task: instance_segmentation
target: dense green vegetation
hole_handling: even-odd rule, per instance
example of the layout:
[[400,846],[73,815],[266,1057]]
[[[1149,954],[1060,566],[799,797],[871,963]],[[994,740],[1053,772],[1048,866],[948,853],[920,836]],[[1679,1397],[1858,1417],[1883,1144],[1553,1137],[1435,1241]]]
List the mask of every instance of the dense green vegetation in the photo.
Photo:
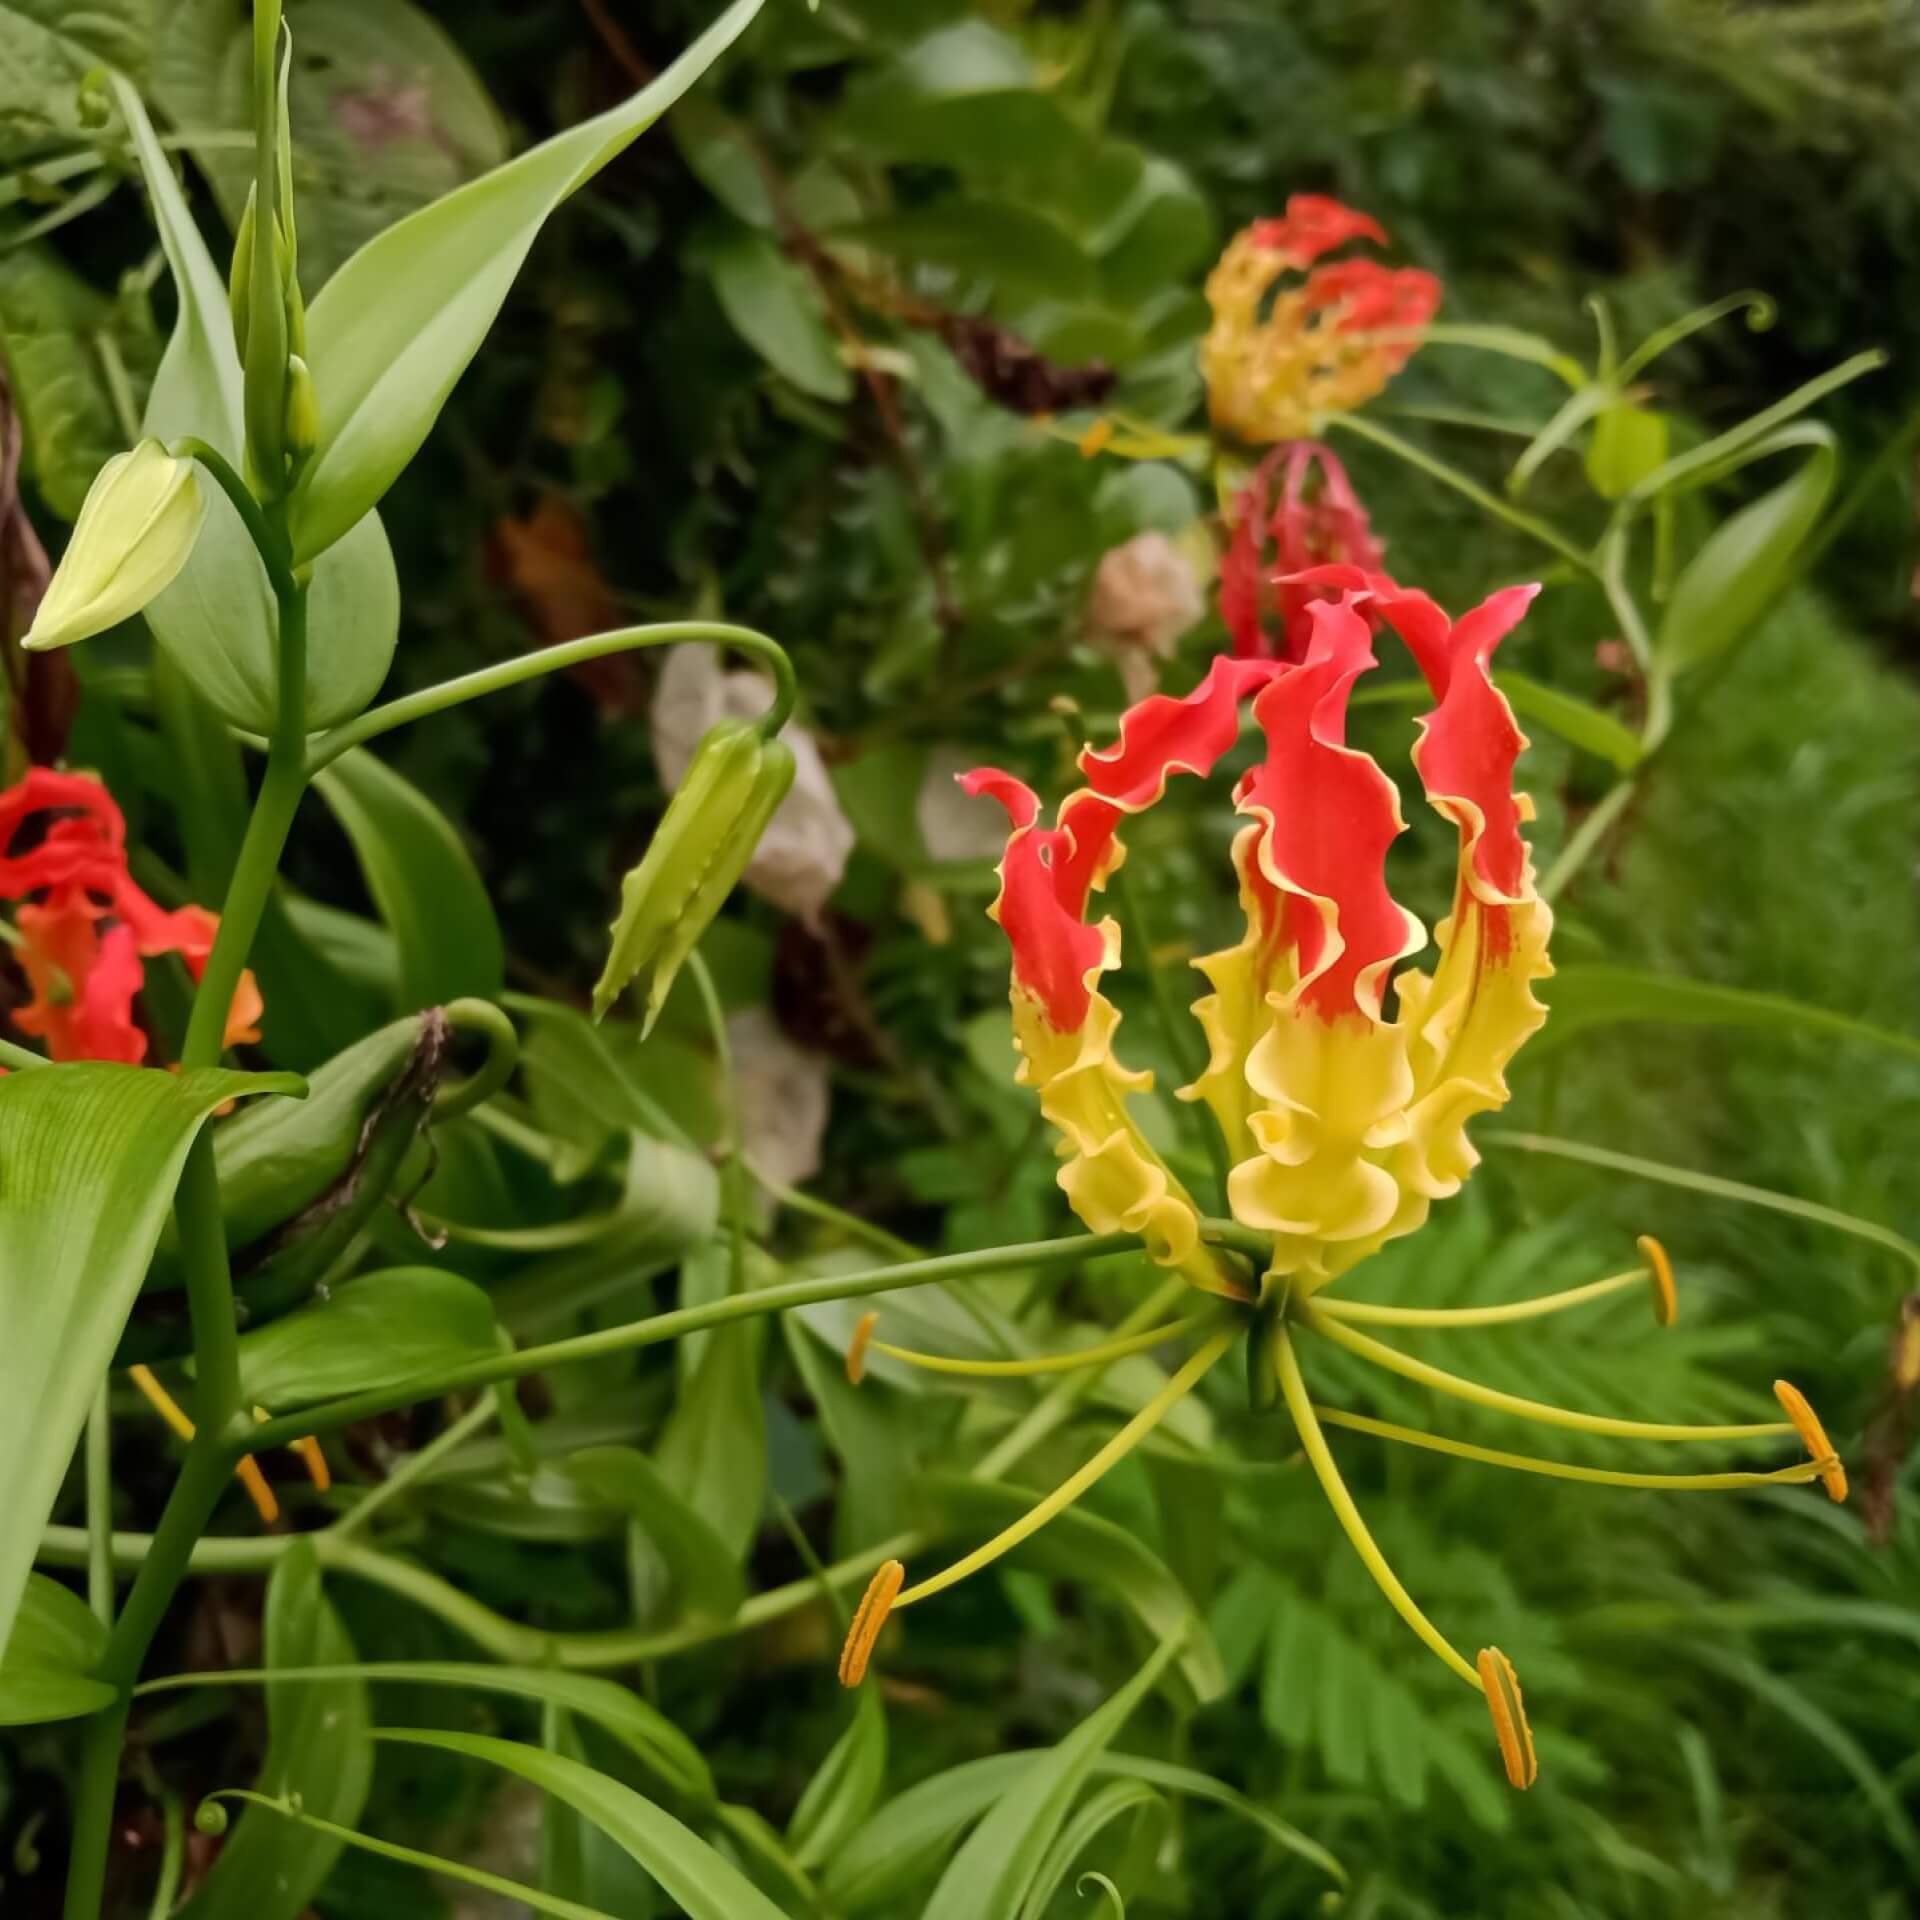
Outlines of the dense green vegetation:
[[[331,1920],[515,1911],[433,1877],[419,1856],[465,1863],[620,1917],[728,1911],[669,1893],[665,1843],[539,1776],[571,1758],[682,1822],[695,1885],[715,1858],[792,1916],[1897,1920],[1920,1882],[1920,699],[1914,660],[1920,14],[1910,3],[777,0],[661,125],[593,178],[538,231],[527,265],[412,467],[381,501],[404,599],[386,698],[636,621],[750,626],[790,653],[816,758],[647,1034],[637,995],[588,1026],[623,875],[724,699],[712,654],[610,651],[342,758],[302,803],[251,961],[265,1001],[242,1067],[332,1072],[358,1043],[337,1153],[237,1231],[242,1382],[296,1438],[295,1411],[364,1388],[388,1403],[330,1428],[317,1491],[283,1447],[269,1530],[236,1486],[166,1611],[143,1676],[206,1675],[136,1699],[114,1807],[104,1913]],[[1022,774],[1050,807],[1112,737],[1132,673],[1184,694],[1230,642],[1210,586],[1246,463],[1215,460],[1197,345],[1228,239],[1296,193],[1332,193],[1439,278],[1441,329],[1353,422],[1325,422],[1398,578],[1456,613],[1522,579],[1545,583],[1499,663],[1533,743],[1534,858],[1556,896],[1549,1023],[1513,1064],[1513,1104],[1476,1124],[1486,1163],[1460,1196],[1365,1263],[1349,1289],[1397,1305],[1479,1308],[1593,1280],[1669,1248],[1681,1277],[1677,1326],[1660,1328],[1635,1292],[1586,1315],[1409,1336],[1407,1350],[1512,1394],[1660,1422],[1763,1421],[1777,1376],[1819,1406],[1854,1485],[1671,1494],[1526,1477],[1352,1433],[1333,1450],[1382,1547],[1421,1606],[1524,1679],[1541,1779],[1504,1784],[1481,1702],[1395,1619],[1238,1355],[1027,1549],[914,1609],[857,1695],[832,1672],[845,1612],[886,1542],[911,1578],[978,1543],[1067,1476],[1164,1385],[1181,1349],[1126,1356],[1037,1431],[1054,1386],[841,1358],[869,1305],[880,1339],[952,1355],[1039,1354],[1108,1339],[1165,1277],[1140,1250],[833,1300],[541,1369],[496,1391],[465,1381],[410,1404],[390,1390],[533,1345],[785,1283],[1078,1232],[1032,1092],[1012,1081],[1007,942],[986,917],[1004,824],[949,777],[982,761]],[[101,464],[135,435],[178,306],[144,176],[102,67],[127,76],[222,270],[255,173],[241,0],[0,0],[0,617],[8,621],[7,785],[34,765],[96,772],[126,811],[133,877],[157,902],[219,906],[237,864],[258,757],[141,621],[54,653],[10,644],[32,623],[33,532],[56,556]],[[491,165],[601,111],[664,69],[712,10],[694,2],[287,0],[299,271],[308,307],[366,240]],[[1215,1193],[1195,1112],[1186,961],[1239,938],[1226,779],[1186,782],[1130,826],[1111,904],[1131,963],[1109,986],[1150,1139],[1197,1192]],[[180,1473],[126,1367],[147,1361],[189,1399],[183,1250],[167,1238],[112,1359],[111,1501],[68,1473],[41,1567],[84,1588],[89,1520],[151,1535]],[[1302,1341],[1322,1404],[1487,1446],[1628,1471],[1782,1464],[1537,1431]],[[0,1737],[0,1904],[59,1913],[82,1791],[82,1718]],[[1674,488],[1640,522],[1619,579],[1595,415],[1656,420],[1673,456],[1843,369],[1752,461]],[[1412,696],[1356,699],[1350,736],[1402,783],[1394,892],[1430,927],[1449,911],[1453,831],[1419,803]],[[1191,613],[1151,660],[1101,624],[1102,557],[1145,533],[1196,567]],[[1659,627],[1688,562],[1753,502],[1807,504],[1716,576],[1697,627]],[[1662,327],[1748,288],[1554,445],[1555,411]],[[224,1788],[298,1802],[412,1859],[236,1807],[224,1847],[191,1827]],[[189,1058],[187,967],[150,955],[149,1064]],[[426,1129],[437,1082],[518,1030],[512,1080]],[[417,1663],[374,1683],[340,1674],[261,1688],[252,1669]],[[1636,662],[1621,603],[1656,622],[1655,663]],[[498,1662],[508,1691],[416,1664]],[[454,1746],[375,1741],[369,1727],[443,1731]]]

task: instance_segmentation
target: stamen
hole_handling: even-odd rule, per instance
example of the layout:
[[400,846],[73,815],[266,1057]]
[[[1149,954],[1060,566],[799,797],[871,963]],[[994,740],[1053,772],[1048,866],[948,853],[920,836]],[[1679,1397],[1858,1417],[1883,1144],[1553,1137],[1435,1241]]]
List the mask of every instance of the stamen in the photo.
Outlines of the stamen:
[[894,1607],[904,1607],[932,1596],[986,1566],[1030,1537],[1092,1486],[1149,1435],[1228,1350],[1238,1336],[1236,1328],[1219,1333],[1195,1353],[1141,1409],[1106,1444],[1062,1484],[995,1537],[942,1572],[890,1600]]
[[1649,1265],[1654,1288],[1653,1305],[1656,1321],[1663,1328],[1671,1328],[1677,1321],[1679,1306],[1672,1264],[1662,1242],[1652,1235],[1641,1235],[1635,1243]]
[[1476,1383],[1403,1353],[1346,1326],[1312,1305],[1300,1309],[1299,1321],[1378,1366],[1458,1398],[1535,1422],[1585,1432],[1634,1439],[1679,1442],[1725,1441],[1776,1437],[1794,1429],[1786,1422],[1698,1425],[1655,1423],[1579,1412],[1507,1393]]
[[[878,1352],[924,1370],[943,1374],[988,1377],[1024,1377],[1070,1372],[1120,1359],[1156,1347],[1199,1323],[1200,1315],[1190,1317],[1091,1347],[1072,1349],[1056,1354],[1008,1360],[980,1360],[960,1358],[904,1348],[872,1340],[862,1340],[858,1328],[849,1351],[850,1368],[856,1346],[861,1356],[863,1372],[866,1351]],[[879,1317],[869,1314],[862,1325]]]
[[1493,1449],[1381,1421],[1367,1416],[1316,1406],[1317,1417],[1325,1424],[1488,1465],[1598,1485],[1666,1491],[1739,1490],[1778,1484],[1809,1484],[1822,1474],[1818,1462],[1803,1462],[1767,1472],[1733,1472],[1698,1474],[1655,1474],[1586,1467]]
[[[128,1370],[135,1385],[177,1437],[186,1442],[192,1442],[196,1426],[146,1365],[138,1364]],[[264,1523],[271,1525],[279,1519],[280,1511],[277,1499],[253,1457],[248,1454],[237,1464],[236,1473]]]
[[862,1315],[856,1326],[848,1347],[845,1360],[846,1378],[850,1384],[859,1385],[864,1377],[868,1347],[879,1318],[878,1311],[870,1311]]
[[1849,1491],[1846,1472],[1818,1416],[1803,1394],[1789,1382],[1777,1379],[1774,1385],[1775,1395],[1812,1458],[1829,1498],[1837,1503],[1844,1502]]
[[1322,1297],[1315,1300],[1316,1311],[1347,1322],[1427,1329],[1447,1329],[1504,1324],[1553,1314],[1595,1301],[1649,1281],[1648,1268],[1638,1268],[1549,1294],[1506,1304],[1472,1308],[1434,1308],[1406,1307]]
[[873,1577],[856,1611],[843,1646],[838,1672],[841,1685],[850,1688],[857,1687],[863,1681],[872,1652],[894,1604],[904,1578],[905,1569],[900,1561],[890,1559],[882,1564]]
[[1478,1655],[1477,1667],[1510,1785],[1523,1792],[1534,1784],[1538,1770],[1533,1739],[1525,1711],[1517,1675],[1511,1661],[1498,1648],[1483,1648]]
[[1479,1675],[1421,1610],[1390,1567],[1352,1499],[1334,1461],[1313,1407],[1291,1341],[1283,1331],[1276,1344],[1281,1387],[1308,1459],[1335,1514],[1360,1559],[1395,1610],[1422,1641],[1470,1685],[1481,1687]]
[[[326,1493],[332,1485],[329,1465],[316,1437],[307,1435],[291,1443],[291,1448],[300,1458],[317,1492]],[[266,1424],[271,1417],[267,1410],[257,1405],[252,1410],[256,1424]]]

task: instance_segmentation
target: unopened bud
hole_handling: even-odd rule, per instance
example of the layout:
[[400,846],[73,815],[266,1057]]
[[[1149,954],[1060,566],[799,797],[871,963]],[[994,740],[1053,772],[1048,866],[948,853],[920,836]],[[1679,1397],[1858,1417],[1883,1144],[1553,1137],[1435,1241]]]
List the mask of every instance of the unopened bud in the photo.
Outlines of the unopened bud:
[[85,498],[68,546],[22,644],[37,651],[64,646],[100,633],[142,610],[178,575],[192,551],[208,507],[192,462],[172,457],[157,439],[148,439],[105,463]]
[[284,430],[287,454],[296,471],[318,444],[320,429],[319,402],[314,382],[306,361],[296,354],[289,358]]
[[599,1020],[630,983],[645,981],[644,1033],[652,1028],[679,968],[743,873],[770,818],[794,781],[793,751],[781,740],[764,738],[755,722],[723,719],[705,734],[640,865],[626,877],[608,961],[593,994],[593,1014]]
[[251,286],[256,218],[256,190],[250,189],[244,210],[236,231],[229,278],[229,299],[236,351],[243,364],[246,356],[251,310]]

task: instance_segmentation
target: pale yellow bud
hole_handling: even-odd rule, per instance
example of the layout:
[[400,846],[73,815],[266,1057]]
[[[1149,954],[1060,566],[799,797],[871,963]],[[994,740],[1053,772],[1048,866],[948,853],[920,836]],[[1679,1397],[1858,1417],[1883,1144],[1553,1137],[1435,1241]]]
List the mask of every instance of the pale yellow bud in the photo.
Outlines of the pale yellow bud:
[[96,635],[142,610],[178,575],[191,553],[208,507],[191,461],[172,458],[158,440],[148,439],[106,463],[88,492],[65,553],[44,596],[23,646],[37,650],[51,649]]

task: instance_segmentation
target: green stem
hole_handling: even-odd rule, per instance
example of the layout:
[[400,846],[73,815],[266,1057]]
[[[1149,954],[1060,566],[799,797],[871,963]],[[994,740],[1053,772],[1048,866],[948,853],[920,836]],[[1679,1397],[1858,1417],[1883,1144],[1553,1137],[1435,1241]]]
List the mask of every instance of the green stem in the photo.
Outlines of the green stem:
[[500,1406],[497,1395],[490,1393],[479,1398],[472,1407],[452,1422],[430,1443],[401,1460],[378,1485],[374,1487],[330,1528],[325,1537],[336,1544],[367,1524],[374,1513],[433,1470],[443,1460],[491,1424]]
[[111,1458],[111,1420],[107,1378],[102,1376],[86,1431],[85,1464],[88,1553],[88,1601],[97,1618],[110,1629],[113,1622],[116,1589],[111,1544],[112,1495]]
[[0,1039],[0,1065],[10,1070],[44,1067],[53,1064],[48,1058],[10,1041]]
[[455,1032],[481,1035],[488,1049],[479,1069],[463,1080],[441,1089],[434,1100],[433,1119],[439,1124],[474,1110],[507,1085],[519,1065],[519,1036],[507,1014],[488,1000],[464,997],[448,1003],[443,1012]]
[[1361,415],[1349,413],[1330,417],[1326,423],[1328,430],[1339,429],[1358,435],[1473,501],[1481,510],[1539,541],[1587,575],[1595,572],[1594,561],[1550,524],[1509,504],[1447,463]]
[[[154,1635],[246,1443],[234,1435],[241,1409],[236,1326],[219,1188],[210,1137],[202,1130],[188,1153],[175,1204],[192,1321],[196,1367],[196,1431],[157,1529],[102,1658],[98,1674],[122,1696],[88,1723],[81,1757],[65,1908],[66,1920],[98,1920],[103,1901],[107,1850],[130,1692]],[[227,1019],[305,782],[306,598],[304,587],[279,585],[278,709],[268,765],[234,871],[212,951],[196,993],[180,1064],[188,1070],[216,1065],[223,1051]],[[260,550],[271,573],[271,543]]]
[[1551,904],[1578,873],[1633,799],[1637,790],[1636,774],[1630,772],[1620,778],[1588,813],[1567,841],[1539,884],[1538,890],[1542,899]]
[[756,655],[770,667],[775,677],[774,699],[758,724],[768,736],[779,731],[793,711],[798,689],[791,661],[776,641],[752,629],[719,622],[694,620],[629,627],[546,648],[474,671],[377,707],[325,733],[310,749],[308,774],[316,773],[346,752],[390,730],[555,671],[620,652],[702,640]]
[[260,504],[234,467],[216,447],[194,435],[178,437],[166,449],[174,459],[193,459],[206,469],[238,513],[261,559],[277,599],[282,601],[299,590],[293,571],[290,546],[283,532],[277,532]]
[[851,1239],[863,1242],[885,1256],[913,1261],[925,1257],[921,1249],[886,1230],[813,1195],[778,1181],[748,1158],[742,1162],[751,1179],[782,1206],[836,1228]]
[[862,1297],[938,1281],[965,1279],[1022,1267],[1073,1264],[1106,1253],[1135,1250],[1141,1242],[1133,1233],[1086,1235],[937,1257],[859,1273],[787,1282],[672,1311],[639,1322],[477,1359],[437,1375],[365,1392],[271,1420],[234,1438],[234,1450],[266,1451],[310,1433],[330,1430],[447,1392],[469,1389],[575,1362],[648,1347],[733,1321],[833,1300]]

